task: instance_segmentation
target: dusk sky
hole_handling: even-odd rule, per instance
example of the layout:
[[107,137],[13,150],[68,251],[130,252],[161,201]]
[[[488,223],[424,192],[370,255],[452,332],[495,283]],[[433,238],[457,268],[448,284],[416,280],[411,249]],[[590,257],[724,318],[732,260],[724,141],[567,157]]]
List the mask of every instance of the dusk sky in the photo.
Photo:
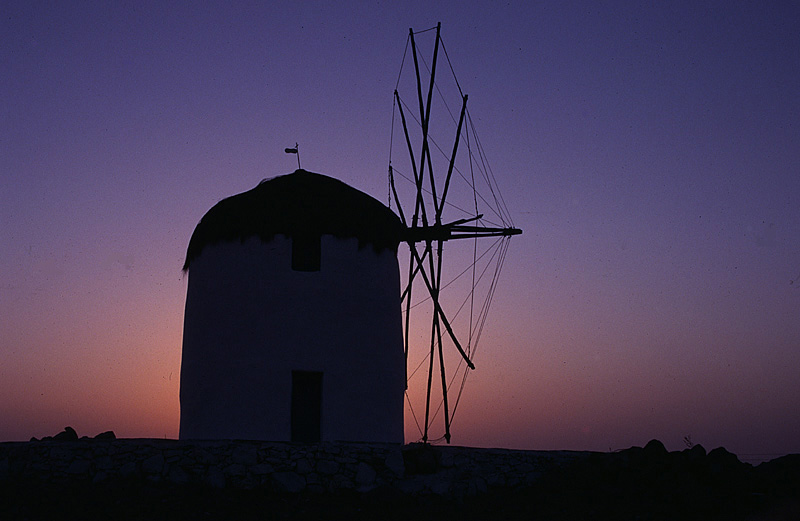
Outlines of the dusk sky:
[[[52,435],[69,425],[85,436],[113,429],[118,437],[178,438],[182,326],[187,279],[181,271],[189,238],[201,216],[219,200],[254,187],[261,179],[292,172],[298,164],[283,148],[299,143],[303,168],[339,179],[385,203],[393,94],[409,29],[422,30],[442,22],[442,37],[514,224],[525,232],[512,240],[485,332],[452,429],[456,445],[529,449],[615,450],[659,439],[671,450],[683,449],[685,436],[709,449],[723,446],[751,463],[800,450],[800,4],[793,2],[692,2],[352,2],[345,8],[334,2],[152,2],[5,2],[0,19],[0,442]],[[406,442],[416,441],[414,425],[406,418]],[[429,55],[431,39],[419,49]]]

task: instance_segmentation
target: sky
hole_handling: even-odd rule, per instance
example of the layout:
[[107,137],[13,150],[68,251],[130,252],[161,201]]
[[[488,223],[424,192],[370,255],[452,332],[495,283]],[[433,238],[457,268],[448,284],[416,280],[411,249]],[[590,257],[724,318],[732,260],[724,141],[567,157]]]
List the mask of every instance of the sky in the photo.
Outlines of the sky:
[[[525,232],[512,240],[476,359],[453,423],[453,444],[543,450],[618,450],[659,438],[671,451],[685,448],[685,436],[709,449],[722,446],[753,463],[800,450],[800,241],[800,6],[792,2],[429,2],[159,2],[9,2],[0,18],[0,441],[52,435],[69,425],[85,436],[113,429],[118,437],[178,438],[181,340],[187,279],[181,271],[189,238],[200,217],[219,200],[254,187],[261,179],[294,171],[297,164],[283,149],[298,143],[303,168],[335,177],[388,203],[387,173],[394,90],[409,31],[442,25],[442,38],[514,224]],[[406,441],[415,441],[416,426],[406,417]]]

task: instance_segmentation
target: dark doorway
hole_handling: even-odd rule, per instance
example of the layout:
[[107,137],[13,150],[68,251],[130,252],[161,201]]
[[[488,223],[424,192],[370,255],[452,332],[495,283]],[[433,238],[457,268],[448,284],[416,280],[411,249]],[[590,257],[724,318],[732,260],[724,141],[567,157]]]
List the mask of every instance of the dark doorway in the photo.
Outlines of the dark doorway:
[[291,426],[291,441],[306,442],[321,442],[321,412],[322,390],[322,372],[304,371],[292,371]]

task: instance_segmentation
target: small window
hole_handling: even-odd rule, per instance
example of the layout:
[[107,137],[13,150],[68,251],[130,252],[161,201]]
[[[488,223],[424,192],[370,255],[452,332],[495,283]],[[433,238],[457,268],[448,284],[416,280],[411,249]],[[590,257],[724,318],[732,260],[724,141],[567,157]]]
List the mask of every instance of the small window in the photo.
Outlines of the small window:
[[299,271],[311,272],[320,270],[321,250],[321,238],[319,234],[301,233],[295,233],[292,238],[292,270]]
[[322,384],[323,372],[303,371],[292,371],[291,418],[291,441],[302,442],[321,442]]

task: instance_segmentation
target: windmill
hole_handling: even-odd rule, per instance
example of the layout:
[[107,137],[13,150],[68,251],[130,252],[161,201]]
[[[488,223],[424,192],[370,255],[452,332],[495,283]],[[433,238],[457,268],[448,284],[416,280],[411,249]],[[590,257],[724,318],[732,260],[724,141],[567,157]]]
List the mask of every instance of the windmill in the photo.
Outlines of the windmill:
[[[441,39],[441,23],[434,28],[416,32],[410,29],[394,95],[392,126],[388,173],[390,206],[394,205],[404,226],[403,241],[408,248],[404,287],[401,295],[407,382],[427,368],[424,400],[424,418],[420,424],[407,383],[407,401],[423,442],[431,441],[431,427],[439,413],[443,418],[444,435],[440,438],[450,443],[450,428],[468,372],[475,368],[473,359],[511,237],[523,232],[513,226],[467,108],[468,96],[462,92]],[[465,243],[467,247],[460,257],[470,259],[466,269],[454,269],[445,259],[445,245],[454,250],[454,243]],[[433,31],[435,35],[432,58],[429,65],[417,49],[416,36]],[[440,48],[445,55],[453,80],[444,87],[436,73]],[[447,300],[443,291],[459,280],[469,288],[465,296]],[[432,114],[434,105],[451,116],[440,125],[433,125]],[[410,80],[403,74],[410,49],[414,73]],[[438,136],[450,126],[449,143],[440,142]],[[394,147],[407,150],[393,158]],[[412,347],[412,343],[426,346],[419,352]],[[449,104],[457,100],[455,112]],[[453,389],[457,384],[458,391],[453,399]]]

